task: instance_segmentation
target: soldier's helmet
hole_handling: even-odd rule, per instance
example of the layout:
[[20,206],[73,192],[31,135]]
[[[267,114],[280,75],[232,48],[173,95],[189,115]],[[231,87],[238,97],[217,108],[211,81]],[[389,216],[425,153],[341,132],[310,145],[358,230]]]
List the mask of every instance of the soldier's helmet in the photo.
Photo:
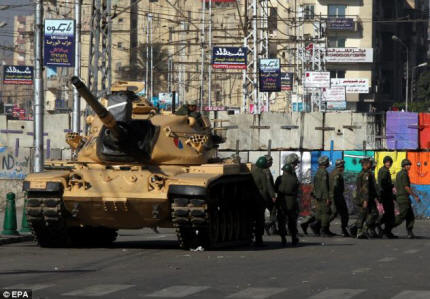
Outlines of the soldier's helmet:
[[196,106],[197,104],[197,100],[187,100],[186,103],[187,105]]
[[255,165],[259,168],[262,168],[263,169],[268,167],[268,163],[266,157],[267,156],[262,156],[258,158]]
[[365,157],[361,159],[360,162],[362,165],[367,163],[371,163],[371,161],[370,157]]
[[389,163],[393,164],[393,159],[389,156],[385,156],[383,160],[384,165],[386,162],[391,162]]
[[285,160],[285,164],[287,165],[291,165],[300,163],[300,160],[298,155],[294,153],[293,153],[289,155],[288,155]]
[[342,159],[337,159],[335,163],[336,168],[340,168],[344,167],[345,163],[346,162]]
[[403,159],[401,163],[402,168],[403,167],[408,165],[412,165],[411,161],[408,159]]
[[319,156],[318,163],[319,165],[324,166],[328,166],[330,163],[329,158],[326,156],[321,156],[320,158]]

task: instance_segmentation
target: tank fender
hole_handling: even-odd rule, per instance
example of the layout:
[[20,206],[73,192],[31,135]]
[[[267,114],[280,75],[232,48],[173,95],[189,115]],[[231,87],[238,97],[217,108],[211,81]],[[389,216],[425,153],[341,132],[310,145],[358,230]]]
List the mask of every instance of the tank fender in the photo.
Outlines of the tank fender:
[[176,197],[178,196],[193,197],[206,197],[207,193],[207,191],[206,187],[189,185],[170,185],[168,191],[169,197],[173,195]]
[[63,190],[63,184],[60,182],[38,182],[24,181],[23,186],[23,191],[29,192],[33,191],[37,191],[39,192],[43,191],[48,192],[59,192]]

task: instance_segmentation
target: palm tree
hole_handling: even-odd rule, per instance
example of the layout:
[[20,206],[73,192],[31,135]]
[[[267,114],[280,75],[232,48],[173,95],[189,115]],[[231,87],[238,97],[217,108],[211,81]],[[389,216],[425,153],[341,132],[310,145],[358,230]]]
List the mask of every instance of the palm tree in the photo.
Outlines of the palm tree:
[[[167,50],[163,48],[160,43],[153,43],[153,82],[153,94],[156,95],[160,92],[167,91],[168,64],[168,58],[169,56]],[[121,80],[130,81],[143,81],[145,78],[147,57],[146,53],[147,49],[147,43],[141,43],[136,50],[138,52],[136,65],[128,66],[121,67],[117,72],[120,76]],[[149,53],[149,62],[150,60],[150,51]]]

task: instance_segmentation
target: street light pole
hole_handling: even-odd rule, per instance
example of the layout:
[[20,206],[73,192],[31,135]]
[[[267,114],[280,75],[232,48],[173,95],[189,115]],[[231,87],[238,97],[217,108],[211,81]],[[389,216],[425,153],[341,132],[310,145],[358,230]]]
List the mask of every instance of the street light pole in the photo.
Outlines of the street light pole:
[[412,77],[411,86],[412,84],[411,91],[411,104],[414,100],[414,93],[415,81],[415,77],[416,69],[419,68],[425,67],[429,64],[426,62],[413,67],[412,70]]
[[[75,64],[74,75],[79,78],[81,74],[81,16],[81,0],[75,0],[75,24],[76,28],[75,33]],[[79,133],[81,129],[80,119],[81,115],[80,116],[81,108],[80,97],[78,92],[76,88],[74,88],[73,93],[73,107],[72,128],[73,132]]]
[[405,109],[406,113],[408,111],[409,93],[409,49],[407,45],[398,37],[395,35],[392,36],[392,40],[393,40],[400,43],[406,50],[407,59],[406,66],[406,100]]
[[34,49],[35,53],[34,68],[34,172],[43,172],[44,156],[44,146],[43,142],[44,134],[43,130],[44,112],[44,93],[43,76],[42,61],[43,63],[42,48],[43,22],[43,0],[36,0],[35,13],[35,30],[34,41],[35,45]]

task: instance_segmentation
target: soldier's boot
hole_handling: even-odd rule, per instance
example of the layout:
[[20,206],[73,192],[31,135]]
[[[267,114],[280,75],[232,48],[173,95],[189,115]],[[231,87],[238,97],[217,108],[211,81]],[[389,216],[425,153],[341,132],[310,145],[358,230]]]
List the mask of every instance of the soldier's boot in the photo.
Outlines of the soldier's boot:
[[369,229],[368,232],[368,236],[371,238],[378,238],[379,236],[379,234],[374,230],[376,229],[371,228],[373,229]]
[[307,228],[308,230],[308,226],[309,224],[305,222],[303,223],[300,224],[300,225],[302,229],[304,234],[307,235],[308,235]]
[[324,227],[322,230],[322,232],[321,236],[324,237],[332,237],[336,235],[335,233],[334,235],[333,231],[332,233],[328,227]]
[[366,230],[360,229],[357,234],[357,239],[369,239],[369,237],[366,232]]
[[286,237],[287,236],[281,236],[281,245],[282,247],[286,247],[287,242]]
[[310,224],[310,227],[313,232],[315,236],[320,236],[320,222],[318,221],[314,221],[314,222]]
[[354,224],[350,226],[349,229],[350,235],[353,237],[357,237],[357,230],[358,230],[356,226]]
[[346,227],[342,227],[342,236],[345,237],[350,237],[351,236],[348,231]]
[[407,235],[408,239],[415,239],[416,237],[413,232],[412,229],[408,229],[408,237]]

